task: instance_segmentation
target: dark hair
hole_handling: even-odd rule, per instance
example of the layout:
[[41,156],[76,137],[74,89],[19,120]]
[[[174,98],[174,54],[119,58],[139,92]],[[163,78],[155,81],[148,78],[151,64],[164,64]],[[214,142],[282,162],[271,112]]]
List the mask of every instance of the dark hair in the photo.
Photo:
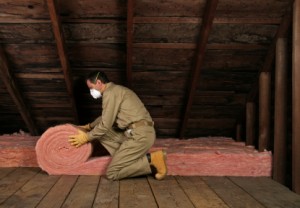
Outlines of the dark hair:
[[105,84],[106,83],[110,82],[105,73],[101,71],[94,71],[96,72],[92,72],[88,75],[86,80],[88,80],[93,83],[96,83],[97,80],[99,80],[103,83]]

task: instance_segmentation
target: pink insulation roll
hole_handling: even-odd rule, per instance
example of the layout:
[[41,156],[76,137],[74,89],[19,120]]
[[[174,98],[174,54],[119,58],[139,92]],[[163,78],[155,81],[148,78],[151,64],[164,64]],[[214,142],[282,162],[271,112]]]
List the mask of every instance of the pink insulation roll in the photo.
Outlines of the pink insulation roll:
[[68,141],[70,135],[77,134],[78,131],[76,127],[70,124],[66,124],[48,128],[43,134],[38,141],[35,148],[36,150],[37,160],[40,167],[49,174],[52,175],[68,174],[69,175],[103,175],[110,160],[110,157],[105,157],[91,158],[92,150],[92,146],[90,142],[78,148],[71,145]]

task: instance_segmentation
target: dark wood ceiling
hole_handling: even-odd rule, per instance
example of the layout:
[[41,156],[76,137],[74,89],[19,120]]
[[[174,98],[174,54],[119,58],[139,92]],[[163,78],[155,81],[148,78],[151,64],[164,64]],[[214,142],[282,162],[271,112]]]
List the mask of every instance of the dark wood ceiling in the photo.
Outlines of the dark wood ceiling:
[[101,114],[101,101],[92,99],[82,77],[94,70],[104,70],[113,82],[126,85],[134,90],[145,104],[154,119],[158,137],[234,136],[237,124],[244,123],[246,99],[255,99],[259,71],[272,71],[276,39],[289,31],[292,0],[218,0],[175,0],[171,1],[161,0],[127,0],[62,0],[58,1],[50,0],[0,0],[0,76],[0,133],[11,133],[22,129],[33,134],[40,134],[49,127],[63,123],[84,124],[91,121]]

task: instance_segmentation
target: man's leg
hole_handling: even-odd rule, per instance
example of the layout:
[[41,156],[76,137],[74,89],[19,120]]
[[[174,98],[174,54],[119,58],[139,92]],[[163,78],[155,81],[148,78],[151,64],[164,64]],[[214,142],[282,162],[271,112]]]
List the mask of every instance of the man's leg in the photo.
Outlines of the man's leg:
[[99,139],[99,141],[105,148],[110,154],[112,156],[114,155],[116,150],[119,149],[120,145],[123,143],[126,138],[123,132],[118,132],[112,129],[110,129],[104,136]]
[[135,129],[131,132],[132,136],[126,139],[120,146],[113,156],[112,160],[107,170],[107,178],[112,180],[116,180],[128,177],[133,177],[141,175],[146,175],[151,173],[150,163],[149,162],[146,155],[149,150],[153,144],[155,140],[155,131],[153,127],[147,126],[143,126]]

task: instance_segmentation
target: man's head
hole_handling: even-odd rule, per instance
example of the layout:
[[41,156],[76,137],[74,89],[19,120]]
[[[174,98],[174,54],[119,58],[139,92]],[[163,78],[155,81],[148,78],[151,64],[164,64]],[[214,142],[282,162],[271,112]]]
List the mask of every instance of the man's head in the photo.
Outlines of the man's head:
[[98,71],[97,71],[89,74],[86,80],[86,83],[88,87],[90,90],[92,96],[96,99],[101,97],[101,93],[103,93],[104,92],[106,83],[110,82],[109,81],[109,80],[104,72]]

